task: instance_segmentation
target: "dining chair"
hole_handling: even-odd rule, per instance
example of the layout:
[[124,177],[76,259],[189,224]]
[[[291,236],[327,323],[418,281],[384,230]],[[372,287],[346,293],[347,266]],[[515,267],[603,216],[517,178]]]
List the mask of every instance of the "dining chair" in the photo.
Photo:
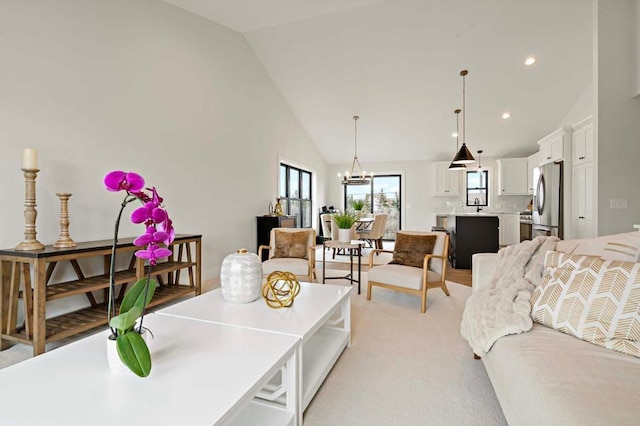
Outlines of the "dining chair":
[[[369,254],[369,265],[367,295],[367,300],[371,300],[373,287],[375,286],[421,296],[421,313],[426,312],[426,297],[428,289],[440,287],[447,296],[450,296],[445,280],[449,242],[449,235],[444,232],[421,232],[397,231],[394,251],[374,249]],[[389,264],[376,266],[373,265],[373,255],[380,252],[393,253],[393,259]]]
[[275,271],[284,271],[293,273],[300,280],[311,282],[316,278],[315,259],[315,249],[316,233],[314,229],[308,228],[273,228],[270,232],[270,237],[269,246],[261,245],[258,250],[258,255],[262,260],[262,254],[264,250],[268,250],[268,259],[262,262],[263,276],[264,277]]
[[325,240],[329,240],[333,239],[332,234],[332,219],[333,215],[330,213],[324,213],[320,215],[321,223],[323,238]]
[[358,237],[359,239],[367,241],[370,247],[378,249],[383,249],[382,241],[385,231],[385,226],[388,218],[388,214],[376,214],[373,223],[369,229],[361,230],[357,232]]

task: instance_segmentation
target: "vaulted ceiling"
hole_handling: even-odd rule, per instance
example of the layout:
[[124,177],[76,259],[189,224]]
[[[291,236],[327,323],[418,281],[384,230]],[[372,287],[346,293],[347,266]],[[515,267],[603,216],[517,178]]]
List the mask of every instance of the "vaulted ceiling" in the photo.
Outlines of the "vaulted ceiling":
[[[358,115],[358,155],[361,162],[393,161],[453,158],[456,142],[452,135],[456,127],[455,109],[462,107],[462,70],[467,68],[465,117],[466,143],[473,152],[482,149],[487,157],[527,155],[535,150],[537,140],[564,124],[563,119],[592,82],[592,4],[584,0],[167,0],[162,0],[242,33],[298,119],[329,164],[349,163],[354,155],[354,115]],[[524,65],[525,58],[532,55],[538,60],[532,67]],[[502,119],[503,112],[511,112],[511,119]]]

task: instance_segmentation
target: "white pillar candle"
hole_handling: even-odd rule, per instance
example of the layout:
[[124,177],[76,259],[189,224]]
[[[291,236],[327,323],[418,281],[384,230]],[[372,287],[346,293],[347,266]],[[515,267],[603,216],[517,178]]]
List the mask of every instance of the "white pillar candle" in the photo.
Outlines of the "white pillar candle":
[[23,169],[36,169],[38,168],[37,161],[37,151],[31,148],[27,148],[23,150]]

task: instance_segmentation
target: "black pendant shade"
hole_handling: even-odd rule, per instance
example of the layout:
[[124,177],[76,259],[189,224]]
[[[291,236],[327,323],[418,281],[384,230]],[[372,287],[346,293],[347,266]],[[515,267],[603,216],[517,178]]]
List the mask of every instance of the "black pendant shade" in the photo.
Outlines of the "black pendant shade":
[[467,148],[465,143],[463,143],[460,149],[454,158],[452,162],[452,163],[457,164],[462,164],[471,163],[475,162],[475,160],[471,153]]
[[464,164],[457,164],[452,162],[448,168],[449,171],[462,171],[467,169],[466,165]]

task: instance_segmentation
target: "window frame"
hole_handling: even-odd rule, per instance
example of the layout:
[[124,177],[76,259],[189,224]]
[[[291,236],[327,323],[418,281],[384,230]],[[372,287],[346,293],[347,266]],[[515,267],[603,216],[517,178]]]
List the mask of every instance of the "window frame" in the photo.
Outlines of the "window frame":
[[[474,170],[465,170],[465,205],[471,207],[488,207],[489,203],[490,190],[489,186],[489,170],[485,169],[478,169]],[[480,173],[484,174],[484,180],[485,186],[473,187],[469,187],[469,174],[475,174]],[[469,196],[471,191],[477,191],[481,192],[484,191],[485,195],[484,199],[484,203],[478,204],[479,205],[469,203]],[[482,179],[479,180],[482,181]]]
[[[285,180],[280,179],[278,192],[281,205],[285,215],[296,215],[296,226],[299,228],[313,228],[313,172],[281,161],[279,167],[279,175]],[[298,196],[294,197],[291,193],[292,185],[291,175],[292,170],[296,172],[298,176],[297,182]],[[299,207],[299,212],[292,214],[292,205],[297,203]],[[308,223],[305,222],[305,203],[308,203]],[[308,188],[303,188],[305,183],[305,175],[307,178]],[[308,198],[303,197],[308,190]],[[283,172],[284,167],[284,176]]]

